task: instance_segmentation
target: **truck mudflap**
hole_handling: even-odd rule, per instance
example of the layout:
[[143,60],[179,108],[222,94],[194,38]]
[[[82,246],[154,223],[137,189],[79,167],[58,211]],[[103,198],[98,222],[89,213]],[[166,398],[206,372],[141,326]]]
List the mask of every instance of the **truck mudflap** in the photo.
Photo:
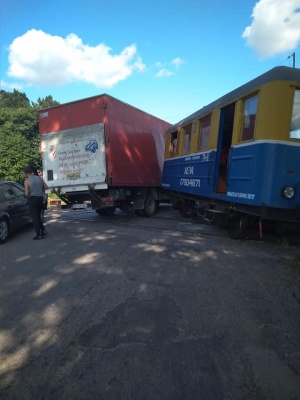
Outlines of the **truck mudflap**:
[[115,207],[116,198],[112,196],[108,196],[102,197],[104,196],[99,196],[98,194],[92,185],[89,185],[89,194],[91,201],[93,209],[97,210],[100,209],[107,207]]

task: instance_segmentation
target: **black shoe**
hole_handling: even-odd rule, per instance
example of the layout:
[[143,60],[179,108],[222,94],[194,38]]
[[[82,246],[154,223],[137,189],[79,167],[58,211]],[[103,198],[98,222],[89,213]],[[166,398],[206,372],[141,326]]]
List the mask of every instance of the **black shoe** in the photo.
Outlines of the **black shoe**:
[[47,231],[43,230],[45,231],[42,231],[41,236],[44,237],[47,235]]
[[42,238],[42,236],[40,235],[35,235],[37,236],[33,237],[33,240],[41,240]]

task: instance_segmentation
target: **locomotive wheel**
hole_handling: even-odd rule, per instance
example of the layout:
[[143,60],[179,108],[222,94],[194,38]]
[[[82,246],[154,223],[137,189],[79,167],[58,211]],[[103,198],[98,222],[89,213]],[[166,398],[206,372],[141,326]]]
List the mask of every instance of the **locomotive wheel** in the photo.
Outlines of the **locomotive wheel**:
[[228,225],[228,220],[226,214],[217,214],[214,219],[214,223],[221,229],[223,229],[227,227]]
[[179,211],[179,212],[181,216],[181,217],[186,218],[187,218],[189,214],[188,215],[188,211],[187,206],[185,202],[182,202],[182,205]]
[[238,239],[243,239],[245,238],[247,234],[248,222],[248,218],[246,215],[240,214],[242,215],[237,215],[235,216],[229,221],[228,226],[228,234],[230,238],[235,240]]
[[184,218],[189,217],[193,215],[193,208],[195,204],[194,201],[188,200],[186,201],[182,201],[180,207],[179,212],[181,216],[182,217]]
[[151,195],[149,195],[146,200],[144,204],[144,209],[142,210],[143,214],[143,216],[150,217],[154,215],[156,211],[157,206],[155,198]]

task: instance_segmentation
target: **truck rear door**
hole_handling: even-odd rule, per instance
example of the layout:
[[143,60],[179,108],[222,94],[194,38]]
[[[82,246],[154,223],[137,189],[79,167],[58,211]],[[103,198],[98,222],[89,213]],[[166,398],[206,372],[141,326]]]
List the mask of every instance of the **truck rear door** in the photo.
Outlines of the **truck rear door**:
[[62,192],[68,193],[69,192],[84,191],[88,190],[88,185],[93,184],[95,189],[107,189],[106,176],[107,176],[106,167],[105,140],[105,128],[103,123],[74,128],[42,135],[42,146],[43,158],[44,178],[49,188],[60,188]]

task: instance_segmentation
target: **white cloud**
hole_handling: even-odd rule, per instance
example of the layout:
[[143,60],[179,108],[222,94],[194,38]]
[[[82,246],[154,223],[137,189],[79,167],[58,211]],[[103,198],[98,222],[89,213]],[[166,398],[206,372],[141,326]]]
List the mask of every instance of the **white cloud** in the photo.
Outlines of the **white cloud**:
[[167,63],[163,63],[159,61],[155,63],[155,66],[161,69],[156,73],[155,77],[159,78],[164,77],[169,77],[175,74],[175,72],[171,71],[172,70],[166,68],[167,65],[171,65],[171,67],[179,68],[184,62],[184,60],[179,57],[177,57]]
[[82,40],[76,35],[72,33],[65,38],[48,34],[40,30],[31,29],[22,36],[15,39],[9,47],[9,64],[8,75],[13,78],[23,80],[31,84],[35,84],[45,86],[51,86],[62,85],[71,82],[85,82],[93,84],[97,87],[110,88],[122,80],[126,79],[135,71],[143,71],[145,67],[137,53],[136,45],[133,44],[124,48],[120,54],[114,55],[111,54],[111,48],[101,43],[94,47],[82,43]]
[[174,72],[171,71],[167,69],[163,68],[154,76],[158,78],[164,77],[168,77],[174,75]]
[[294,50],[300,42],[300,0],[260,0],[254,7],[252,15],[253,20],[251,25],[244,30],[242,37],[246,39],[247,43],[260,55],[264,57],[269,57],[280,53]]
[[184,60],[179,57],[176,58],[171,61],[171,62],[174,66],[178,67],[184,63]]

